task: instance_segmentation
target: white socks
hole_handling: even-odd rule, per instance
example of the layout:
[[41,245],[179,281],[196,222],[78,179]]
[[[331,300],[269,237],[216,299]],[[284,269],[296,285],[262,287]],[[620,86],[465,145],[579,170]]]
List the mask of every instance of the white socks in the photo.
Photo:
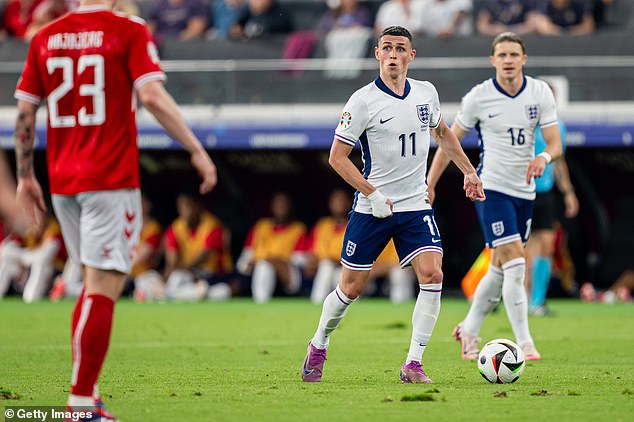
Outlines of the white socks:
[[517,344],[521,346],[527,343],[534,344],[529,331],[528,320],[527,293],[524,286],[525,270],[526,265],[524,258],[515,258],[503,264],[502,267],[504,274],[503,299],[508,317],[515,335]]
[[328,347],[330,334],[335,330],[345,315],[350,304],[356,300],[352,300],[345,296],[338,285],[336,289],[329,294],[324,301],[321,316],[317,330],[311,342],[313,346],[319,349],[324,349]]
[[411,272],[396,265],[394,268],[390,269],[389,276],[389,295],[392,303],[403,303],[413,298],[413,278]]
[[435,325],[440,311],[442,283],[430,284],[420,285],[420,289],[413,313],[412,318],[412,337],[409,352],[405,363],[408,364],[412,361],[416,361],[420,362]]
[[275,290],[276,282],[276,276],[275,269],[272,264],[271,264],[265,260],[260,260],[255,264],[252,275],[252,294],[256,303],[264,303],[269,301],[272,297]]
[[336,285],[339,279],[341,271],[341,266],[334,261],[324,259],[319,262],[316,274],[314,280],[310,298],[313,303],[318,304],[322,304],[326,297]]
[[500,269],[490,265],[487,272],[478,285],[474,294],[472,303],[468,313],[463,322],[463,329],[468,335],[477,336],[487,314],[494,310],[498,304],[502,295],[502,287],[505,275]]

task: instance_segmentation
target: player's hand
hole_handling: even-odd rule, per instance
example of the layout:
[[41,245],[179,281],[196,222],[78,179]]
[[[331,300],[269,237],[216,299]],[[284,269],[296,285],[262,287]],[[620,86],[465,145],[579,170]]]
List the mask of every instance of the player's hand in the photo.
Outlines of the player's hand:
[[428,186],[427,190],[428,198],[430,202],[430,206],[431,204],[433,206],[435,199],[435,187],[432,187]]
[[482,182],[475,172],[473,172],[464,174],[464,183],[463,187],[466,196],[472,201],[476,201],[483,202],[486,198],[483,188]]
[[578,199],[573,189],[564,195],[565,213],[566,218],[573,218],[578,215],[579,208],[579,204]]
[[18,181],[16,197],[16,201],[18,205],[18,209],[28,220],[27,224],[34,225],[39,225],[42,215],[47,211],[41,186],[35,177],[20,177]]
[[205,194],[211,191],[217,183],[217,172],[216,167],[211,158],[204,149],[201,148],[191,155],[191,164],[197,171],[202,180],[199,190],[201,194]]
[[530,163],[527,168],[526,179],[526,184],[530,184],[532,178],[537,178],[542,176],[547,163],[546,159],[542,156],[537,155]]
[[366,197],[370,200],[372,208],[372,213],[374,217],[381,218],[385,218],[390,217],[393,213],[393,206],[392,202],[383,195],[377,190],[376,190]]

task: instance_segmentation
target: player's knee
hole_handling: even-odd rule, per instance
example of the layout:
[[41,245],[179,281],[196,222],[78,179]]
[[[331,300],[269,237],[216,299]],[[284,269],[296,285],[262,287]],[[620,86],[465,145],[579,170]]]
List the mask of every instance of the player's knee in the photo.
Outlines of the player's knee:
[[422,271],[420,275],[419,284],[437,284],[442,283],[443,279],[443,271],[439,268],[434,268]]

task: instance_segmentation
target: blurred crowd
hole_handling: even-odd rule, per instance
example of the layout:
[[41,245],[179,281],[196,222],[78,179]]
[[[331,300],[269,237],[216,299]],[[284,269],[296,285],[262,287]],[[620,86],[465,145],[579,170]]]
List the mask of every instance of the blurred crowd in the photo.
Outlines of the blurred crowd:
[[[353,37],[359,32],[370,36],[391,25],[402,25],[419,35],[440,38],[465,37],[475,33],[492,35],[505,31],[512,31],[519,34],[535,33],[549,36],[562,34],[581,35],[591,33],[606,23],[606,16],[615,3],[622,0],[393,0],[377,1],[343,0],[313,0],[325,3],[323,16],[314,16],[314,28],[294,28],[293,13],[308,3],[304,0],[293,7],[293,0],[136,0],[119,0],[116,8],[122,13],[140,16],[146,20],[158,44],[167,39],[252,39],[274,34],[290,34],[300,31],[323,37],[343,31]],[[12,37],[28,40],[44,25],[77,7],[78,0],[8,0],[0,3],[0,38]]]

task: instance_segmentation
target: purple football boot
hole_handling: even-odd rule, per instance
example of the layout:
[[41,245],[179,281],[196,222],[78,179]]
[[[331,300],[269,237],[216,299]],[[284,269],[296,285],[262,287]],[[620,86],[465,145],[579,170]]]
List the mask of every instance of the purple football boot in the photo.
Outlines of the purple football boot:
[[400,378],[401,382],[406,383],[434,383],[426,374],[422,368],[421,363],[417,361],[412,361],[408,364],[404,364],[401,369],[400,374]]
[[302,378],[304,382],[320,382],[322,376],[323,366],[326,359],[326,353],[327,349],[319,349],[313,346],[311,342],[309,342],[305,359],[302,366]]

